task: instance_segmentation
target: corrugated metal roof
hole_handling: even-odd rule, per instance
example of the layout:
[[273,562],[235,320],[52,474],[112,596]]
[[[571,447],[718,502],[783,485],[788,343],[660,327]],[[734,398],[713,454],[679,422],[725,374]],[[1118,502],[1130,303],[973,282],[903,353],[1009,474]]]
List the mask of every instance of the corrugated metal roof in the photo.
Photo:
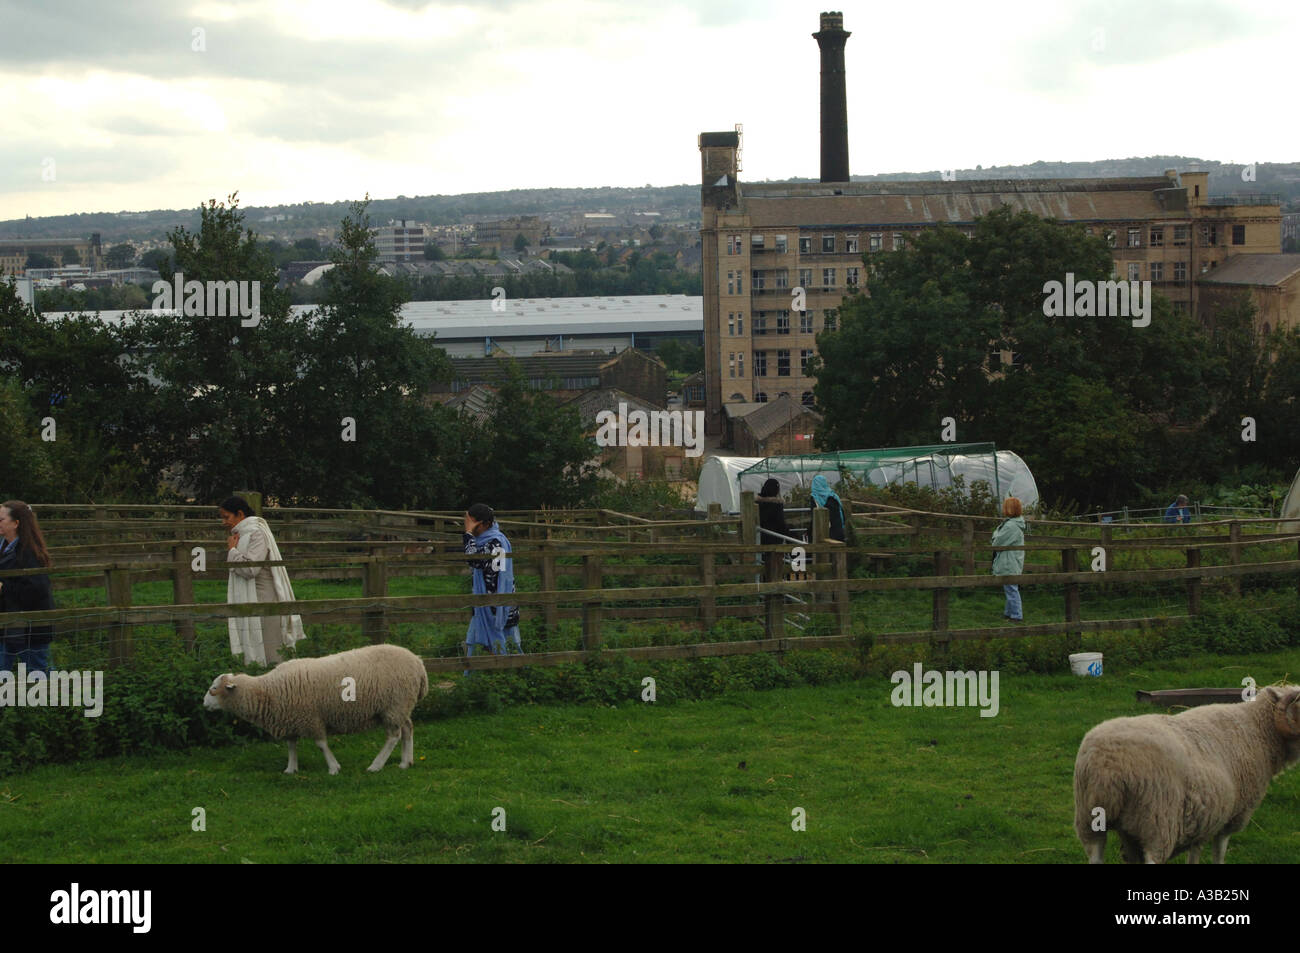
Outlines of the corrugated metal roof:
[[[616,298],[589,297],[505,299],[505,311],[492,311],[492,298],[451,301],[408,302],[401,310],[403,321],[420,335],[436,334],[438,338],[451,340],[568,335],[619,333],[703,332],[703,299],[699,296],[671,295],[643,295]],[[107,322],[117,322],[130,311],[98,311],[100,319]],[[296,315],[309,311],[316,306],[296,305],[292,310]]]
[[1300,272],[1300,254],[1243,254],[1231,257],[1221,265],[1199,277],[1199,282],[1203,284],[1224,284],[1266,286],[1274,286],[1282,284]]

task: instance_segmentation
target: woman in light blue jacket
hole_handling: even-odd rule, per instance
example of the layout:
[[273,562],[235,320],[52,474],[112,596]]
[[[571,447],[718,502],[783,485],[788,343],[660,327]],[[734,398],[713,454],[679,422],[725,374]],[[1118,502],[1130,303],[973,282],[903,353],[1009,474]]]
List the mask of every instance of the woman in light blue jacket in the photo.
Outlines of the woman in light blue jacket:
[[[1026,526],[1022,513],[1021,500],[1009,496],[1003,503],[1002,511],[1004,518],[992,534],[991,545],[996,546],[1023,546]],[[995,553],[991,574],[1006,576],[1024,574],[1024,550],[1003,550]],[[1006,600],[1004,617],[1017,622],[1023,621],[1022,603],[1017,585],[1003,585]]]

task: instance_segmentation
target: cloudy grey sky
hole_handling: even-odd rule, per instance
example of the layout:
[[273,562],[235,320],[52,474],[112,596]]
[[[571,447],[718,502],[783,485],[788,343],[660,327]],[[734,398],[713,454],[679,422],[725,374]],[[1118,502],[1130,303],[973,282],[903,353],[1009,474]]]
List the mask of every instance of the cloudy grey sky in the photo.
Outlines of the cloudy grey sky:
[[[238,190],[245,205],[540,187],[664,185],[698,181],[697,133],[744,124],[743,179],[818,175],[818,11],[828,4],[789,0],[474,0],[468,4],[414,0],[0,0],[0,217],[184,207]],[[845,3],[851,169],[854,174],[1176,153],[1236,162],[1300,160],[1296,147],[1294,51],[1300,46],[1300,5],[1288,0],[994,0],[980,2]]]

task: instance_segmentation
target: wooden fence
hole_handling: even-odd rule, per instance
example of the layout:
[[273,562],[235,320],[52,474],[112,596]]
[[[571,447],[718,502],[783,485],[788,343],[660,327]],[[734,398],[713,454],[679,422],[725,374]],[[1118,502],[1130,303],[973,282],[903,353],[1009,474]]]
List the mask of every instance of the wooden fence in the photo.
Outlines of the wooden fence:
[[[512,543],[516,580],[535,576],[538,590],[477,597],[467,592],[445,595],[393,596],[388,591],[392,578],[464,575],[467,556],[459,551],[461,514],[339,510],[267,510],[292,579],[361,579],[362,597],[251,604],[195,603],[194,582],[206,578],[225,579],[224,536],[209,507],[43,506],[38,508],[56,563],[56,592],[102,587],[108,605],[5,615],[4,622],[51,622],[59,629],[105,629],[111,664],[125,664],[133,657],[136,626],[172,626],[192,646],[197,624],[239,617],[297,613],[306,621],[356,624],[371,642],[385,641],[394,622],[464,622],[467,608],[510,603],[541,623],[543,650],[563,619],[581,620],[581,650],[531,652],[523,655],[427,658],[430,672],[560,664],[606,650],[634,658],[692,658],[850,645],[864,634],[854,630],[853,594],[928,589],[932,600],[931,625],[926,629],[875,633],[880,643],[929,642],[941,659],[955,640],[1067,633],[1074,645],[1083,632],[1180,625],[1199,612],[1204,584],[1220,578],[1237,587],[1244,575],[1300,574],[1300,558],[1249,561],[1263,546],[1295,552],[1300,536],[1266,531],[1275,520],[1239,520],[1179,527],[1157,536],[1149,525],[1032,522],[1023,576],[993,578],[986,569],[992,550],[986,541],[995,519],[927,513],[874,504],[851,503],[850,522],[862,544],[850,547],[828,539],[826,510],[814,510],[805,574],[790,573],[791,546],[758,546],[754,494],[746,492],[741,516],[725,519],[716,511],[695,520],[656,520],[599,510],[498,513]],[[1030,625],[951,629],[949,607],[952,592],[1008,584],[1061,586],[1065,621]],[[614,619],[695,624],[706,633],[727,616],[762,621],[762,639],[610,648],[604,642],[605,623]],[[1084,620],[1080,616],[1083,587],[1182,583],[1186,615]],[[1092,571],[1097,546],[1108,558],[1181,550],[1182,567]],[[898,559],[929,568],[929,575],[853,578],[850,561],[880,570]],[[169,604],[133,606],[134,583],[170,580],[173,598]],[[794,633],[790,613],[805,609],[830,621],[831,635]],[[206,572],[193,569],[196,547],[207,551]],[[0,572],[2,579],[38,570]]]

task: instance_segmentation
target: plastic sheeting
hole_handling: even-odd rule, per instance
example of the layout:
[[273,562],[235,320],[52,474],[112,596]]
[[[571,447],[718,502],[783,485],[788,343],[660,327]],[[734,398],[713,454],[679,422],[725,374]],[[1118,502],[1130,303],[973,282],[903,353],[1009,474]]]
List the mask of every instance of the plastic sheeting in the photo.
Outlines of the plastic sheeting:
[[724,513],[738,513],[740,509],[740,490],[738,484],[739,473],[760,462],[763,458],[731,456],[714,456],[707,459],[701,469],[698,485],[696,511],[707,512],[709,503],[718,502]]
[[795,487],[809,487],[814,476],[822,474],[833,487],[840,481],[842,468],[863,482],[878,486],[911,482],[920,486],[940,490],[952,485],[954,477],[962,477],[967,490],[977,479],[986,481],[1000,500],[1013,495],[1029,508],[1040,499],[1036,483],[1027,464],[1015,452],[995,450],[993,444],[967,444],[941,449],[937,447],[886,448],[835,453],[765,457],[738,474],[734,506],[739,507],[739,493],[749,489],[758,492],[767,478],[776,478],[785,496]]
[[1300,533],[1300,471],[1298,471],[1283,502],[1279,516],[1291,520],[1287,522],[1279,523],[1277,529],[1278,533],[1293,534]]

